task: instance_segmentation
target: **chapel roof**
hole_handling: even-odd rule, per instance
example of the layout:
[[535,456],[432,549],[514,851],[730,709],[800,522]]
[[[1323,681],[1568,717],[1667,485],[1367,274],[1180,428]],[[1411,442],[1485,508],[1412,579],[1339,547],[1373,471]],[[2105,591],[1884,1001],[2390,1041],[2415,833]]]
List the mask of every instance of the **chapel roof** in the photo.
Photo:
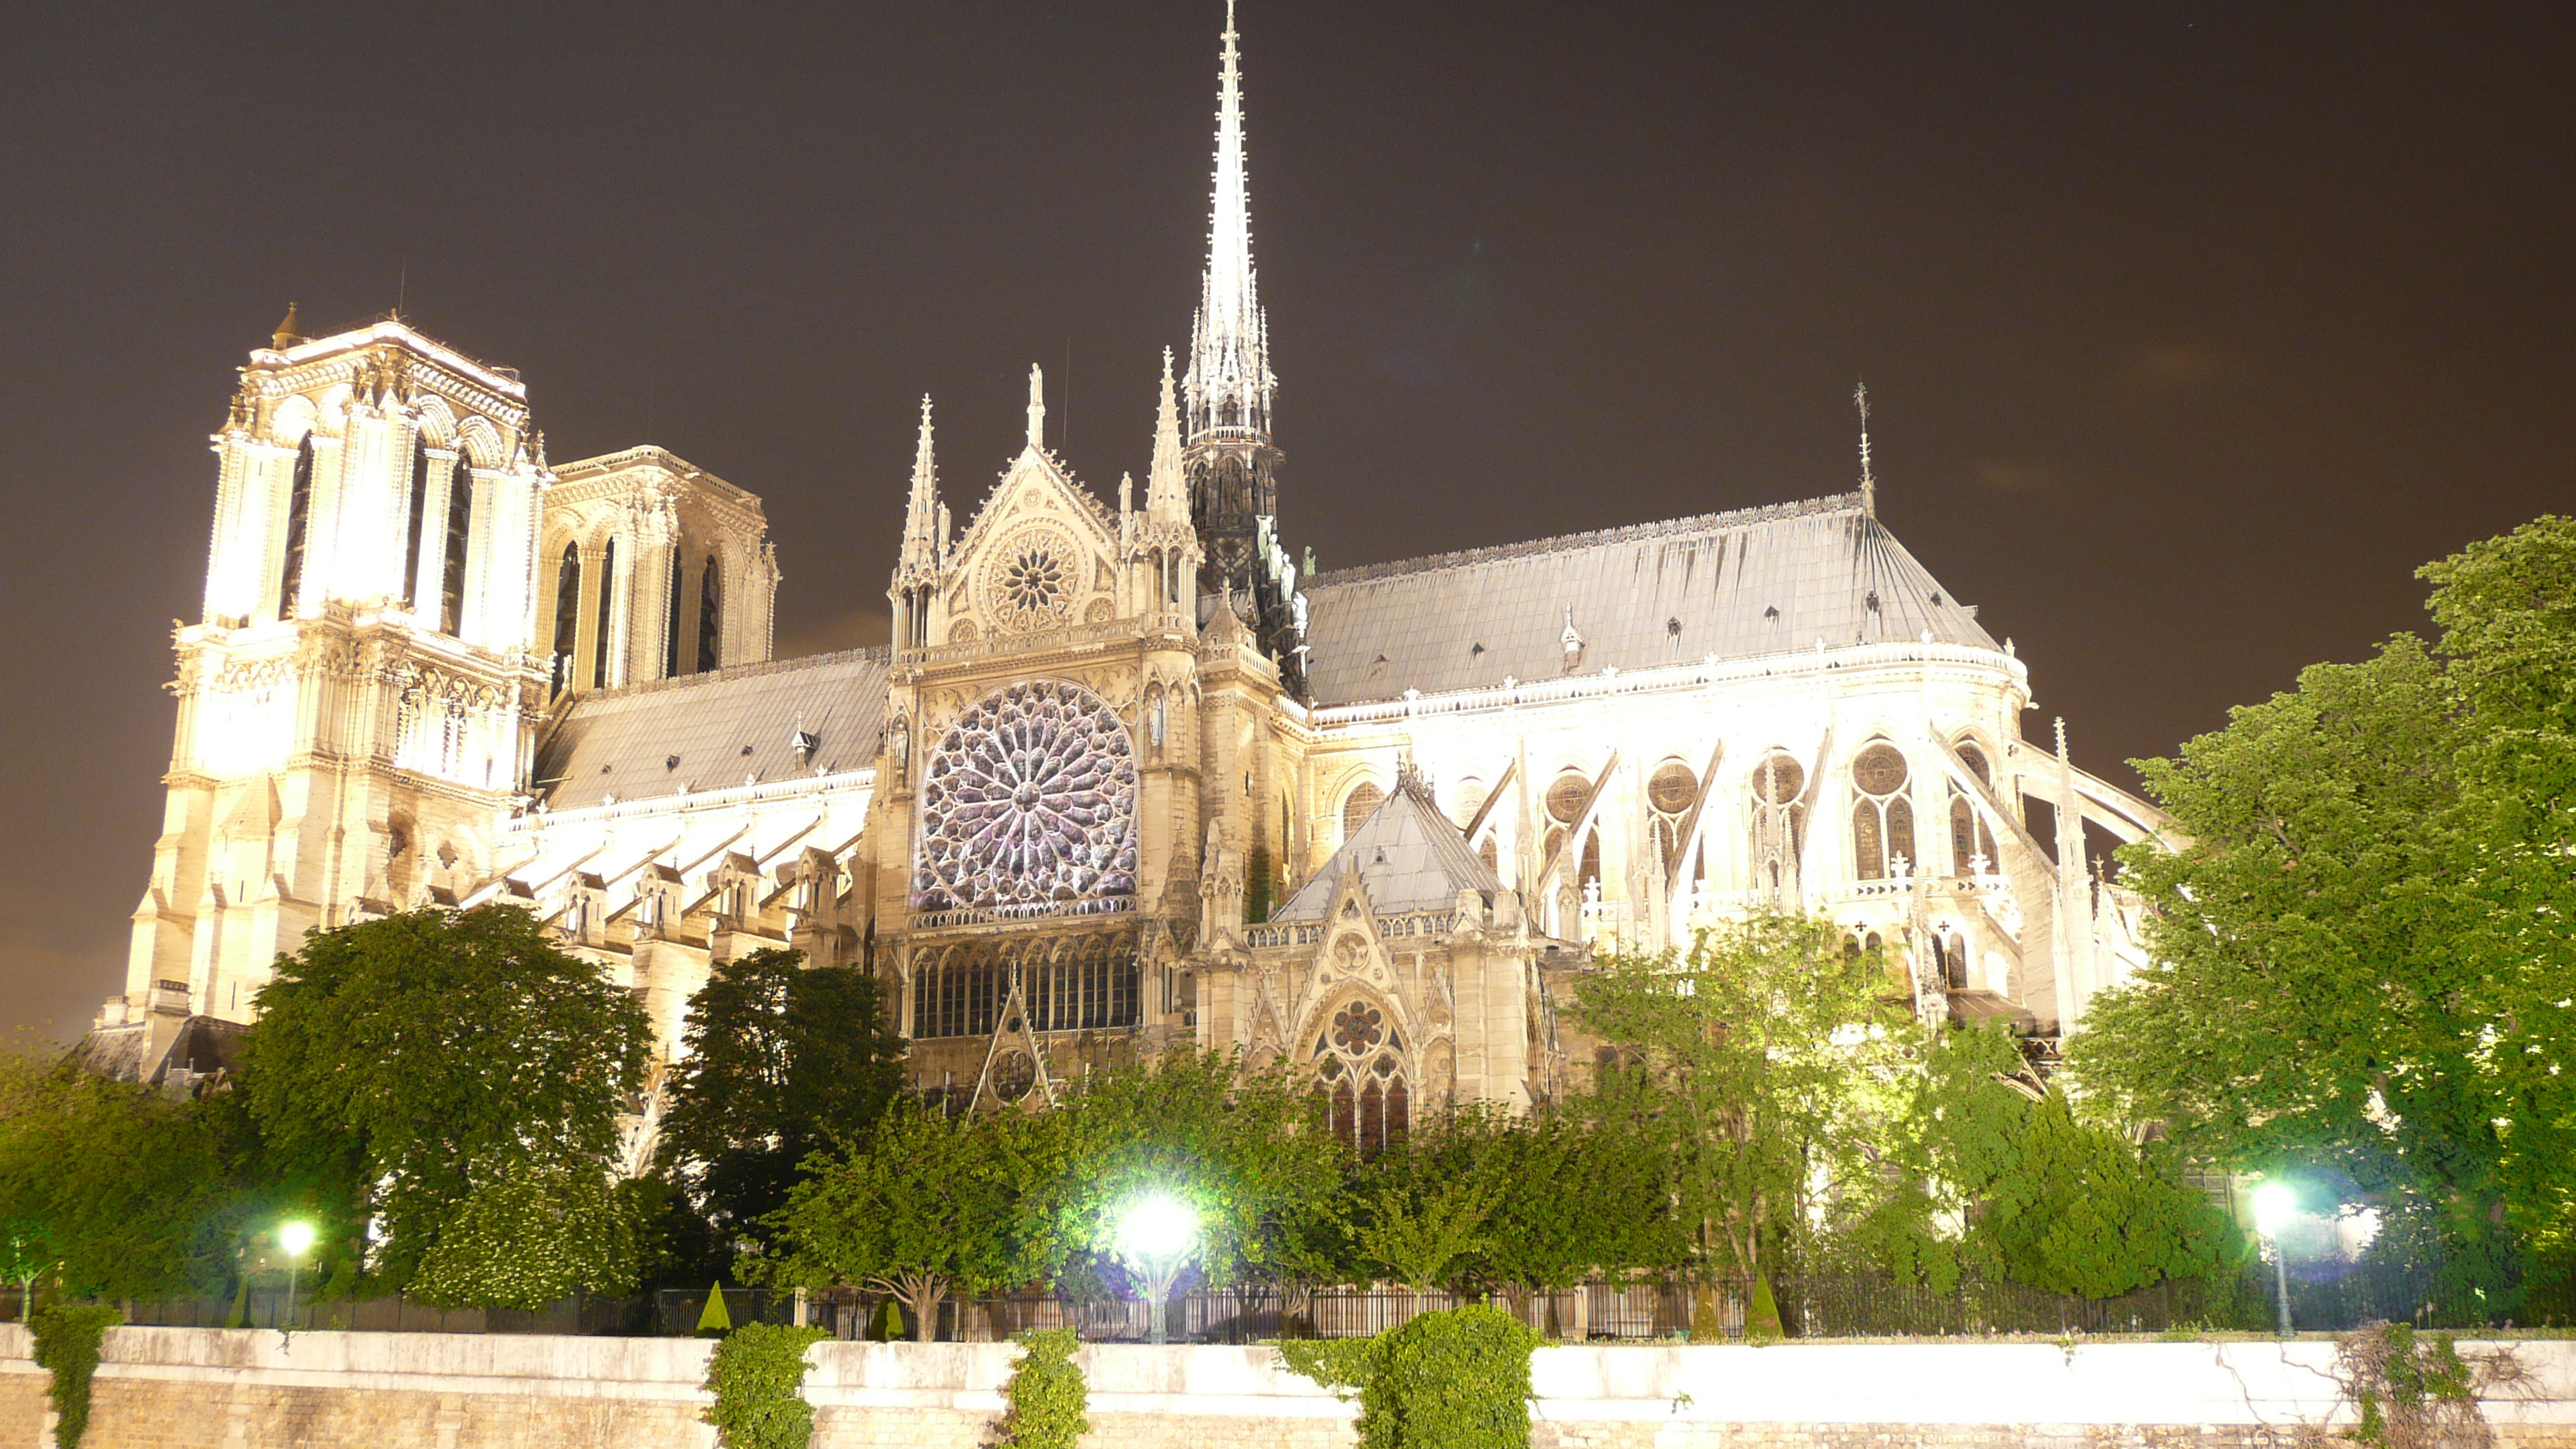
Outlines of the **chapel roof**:
[[[1321,573],[1306,586],[1309,608],[1307,677],[1316,703],[1326,705],[1499,686],[1507,676],[1524,681],[1767,654],[1917,639],[1987,648],[1999,647],[1974,619],[1851,493]],[[1569,625],[1583,645],[1571,671],[1563,639]]]
[[[866,768],[878,755],[887,693],[888,651],[881,647],[740,666],[577,696],[539,747],[532,786],[552,811],[604,804],[609,798],[632,799],[736,787],[755,774],[766,781]],[[799,730],[813,737],[813,751],[800,762],[793,745]]]
[[1404,780],[1269,920],[1273,922],[1322,921],[1330,911],[1343,875],[1355,870],[1371,910],[1381,915],[1439,909],[1454,905],[1461,890],[1475,890],[1489,900],[1502,888],[1497,875],[1468,846],[1460,830],[1445,817],[1417,783]]

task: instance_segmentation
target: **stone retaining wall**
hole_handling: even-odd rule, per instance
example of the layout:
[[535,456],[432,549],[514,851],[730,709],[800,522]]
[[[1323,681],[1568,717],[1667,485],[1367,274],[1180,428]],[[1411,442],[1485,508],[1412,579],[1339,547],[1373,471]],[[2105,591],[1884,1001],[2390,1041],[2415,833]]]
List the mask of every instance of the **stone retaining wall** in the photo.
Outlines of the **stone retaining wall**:
[[[1551,1347],[1534,1356],[1533,1449],[1877,1449],[1897,1445],[2264,1449],[2295,1444],[2335,1414],[2331,1342],[2293,1343],[2094,1343],[2073,1349],[2017,1343]],[[698,1420],[709,1345],[696,1340],[330,1333],[122,1328],[108,1334],[86,1449],[535,1449],[713,1449],[713,1431]],[[1099,1346],[1083,1349],[1096,1445],[1128,1449],[1348,1449],[1355,1409],[1282,1367],[1268,1348]],[[1007,1345],[825,1343],[814,1348],[806,1395],[817,1407],[816,1449],[981,1449],[992,1441],[1014,1349]],[[2514,1449],[2576,1449],[2576,1341],[2517,1344],[2534,1377],[2523,1397],[2487,1406],[2499,1443]],[[50,1420],[24,1328],[0,1324],[0,1449],[50,1449]]]

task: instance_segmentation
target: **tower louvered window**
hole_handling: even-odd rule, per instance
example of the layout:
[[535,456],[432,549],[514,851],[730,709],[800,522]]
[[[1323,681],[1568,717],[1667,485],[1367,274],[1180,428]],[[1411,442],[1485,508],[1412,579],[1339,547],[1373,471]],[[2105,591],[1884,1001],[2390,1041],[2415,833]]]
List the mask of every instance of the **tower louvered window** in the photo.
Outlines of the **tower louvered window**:
[[697,671],[710,671],[720,668],[719,643],[720,638],[722,585],[719,558],[710,552],[702,573],[699,605]]
[[476,482],[466,456],[460,453],[451,475],[447,513],[440,624],[441,631],[453,635],[460,631],[465,586],[467,557]]
[[1895,872],[1899,859],[1910,864],[1916,860],[1912,808],[1903,792],[1909,775],[1903,754],[1883,741],[1869,745],[1853,760],[1852,779],[1859,797],[1853,808],[1853,835],[1856,875],[1863,880],[1886,878]]
[[598,688],[611,687],[612,631],[616,585],[616,545],[612,538],[602,548],[596,609],[593,681]]
[[309,432],[299,447],[292,473],[279,586],[279,618],[291,618],[302,572],[310,514],[314,453]]
[[580,606],[581,571],[577,544],[566,543],[559,564],[556,591],[553,643],[554,663],[554,693],[560,694],[571,686],[574,674]]
[[667,679],[679,675],[679,653],[681,637],[680,615],[683,595],[681,551],[675,546],[671,554],[666,600],[666,620],[662,676]]
[[429,458],[425,443],[415,439],[407,512],[407,542],[399,595],[407,608],[417,603],[418,580],[428,496]]

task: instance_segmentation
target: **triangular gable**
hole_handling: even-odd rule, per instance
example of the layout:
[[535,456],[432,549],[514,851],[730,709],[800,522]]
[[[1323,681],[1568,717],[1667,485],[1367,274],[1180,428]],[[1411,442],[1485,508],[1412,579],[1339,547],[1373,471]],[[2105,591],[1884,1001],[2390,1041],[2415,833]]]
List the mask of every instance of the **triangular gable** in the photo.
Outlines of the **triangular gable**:
[[1355,874],[1372,912],[1385,915],[1453,906],[1461,890],[1473,890],[1489,900],[1503,888],[1495,873],[1469,848],[1459,829],[1445,818],[1420,787],[1407,780],[1388,796],[1323,866],[1270,919],[1275,922],[1324,920],[1340,898],[1338,884],[1347,872]]

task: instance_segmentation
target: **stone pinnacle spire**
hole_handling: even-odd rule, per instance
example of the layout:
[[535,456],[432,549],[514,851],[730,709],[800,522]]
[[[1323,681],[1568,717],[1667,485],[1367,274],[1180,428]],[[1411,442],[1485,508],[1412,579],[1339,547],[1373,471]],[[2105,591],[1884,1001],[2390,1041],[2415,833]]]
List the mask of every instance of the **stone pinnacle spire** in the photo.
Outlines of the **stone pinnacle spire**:
[[1166,348],[1147,492],[1147,509],[1149,518],[1186,523],[1190,520],[1176,402],[1172,352]]
[[906,564],[929,563],[935,550],[938,506],[933,444],[932,402],[926,393],[922,401],[917,444],[905,521],[903,555]]
[[1267,435],[1276,382],[1267,362],[1266,320],[1258,301],[1251,251],[1237,34],[1234,27],[1233,0],[1228,0],[1227,26],[1224,32],[1208,262],[1203,278],[1202,300],[1193,327],[1192,358],[1185,385],[1191,439],[1221,427]]

